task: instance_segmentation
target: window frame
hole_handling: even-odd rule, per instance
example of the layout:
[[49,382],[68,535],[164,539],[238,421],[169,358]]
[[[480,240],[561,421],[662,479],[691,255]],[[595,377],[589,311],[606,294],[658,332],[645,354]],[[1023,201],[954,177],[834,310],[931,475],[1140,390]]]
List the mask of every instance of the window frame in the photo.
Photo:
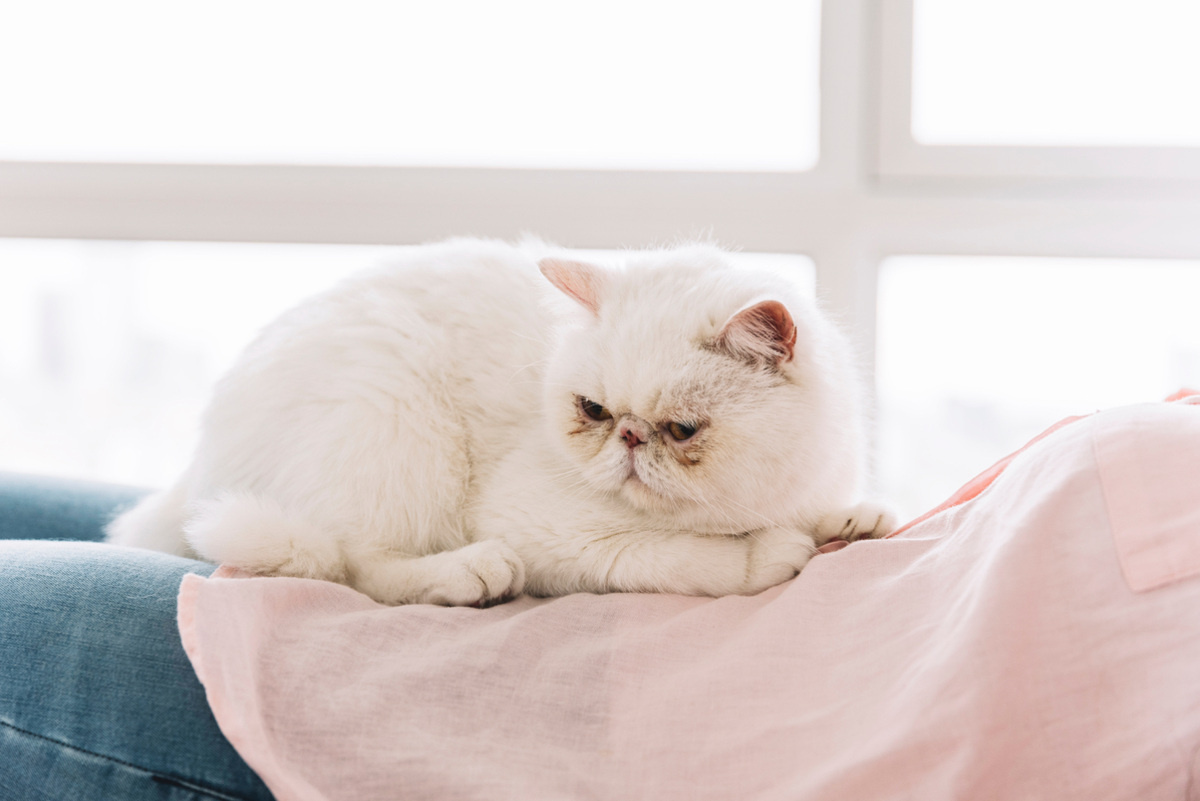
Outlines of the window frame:
[[[914,0],[881,0],[877,8],[883,34],[880,42],[878,79],[880,88],[879,163],[881,177],[898,179],[922,178],[1048,181],[1074,180],[1091,182],[1093,191],[1106,189],[1102,184],[1126,182],[1184,184],[1200,182],[1200,147],[1162,146],[1076,146],[934,145],[917,142],[912,133],[914,18]],[[1183,188],[1200,191],[1200,184]]]
[[1007,255],[1200,259],[1200,182],[1162,179],[1165,173],[1200,178],[1200,149],[940,147],[915,144],[910,131],[912,28],[912,0],[840,0],[821,3],[819,157],[809,172],[697,172],[375,167],[57,163],[0,162],[0,237],[412,245],[458,234],[514,239],[527,232],[579,248],[617,248],[668,243],[679,237],[702,236],[746,250],[804,254],[815,260],[818,298],[853,335],[867,373],[873,373],[878,269],[892,255]]

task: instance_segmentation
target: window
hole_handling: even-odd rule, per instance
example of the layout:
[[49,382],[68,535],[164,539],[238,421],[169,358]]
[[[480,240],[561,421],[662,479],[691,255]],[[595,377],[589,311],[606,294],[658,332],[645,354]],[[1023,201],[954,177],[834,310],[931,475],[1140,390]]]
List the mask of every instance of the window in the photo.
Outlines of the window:
[[16,160],[236,164],[325,164],[724,170],[804,170],[816,161],[817,49],[819,5],[816,1],[746,0],[735,7],[701,6],[677,0],[618,0],[589,8],[547,0],[446,0],[434,3],[393,3],[371,0],[296,3],[279,0],[217,0],[196,5],[137,0],[46,0],[6,7],[0,37],[0,108],[6,112],[0,131],[0,158]]
[[1191,43],[1200,20],[1200,9],[1186,0],[1059,0],[999,2],[995,0],[898,0],[882,4],[880,168],[885,176],[916,177],[1072,179],[1093,183],[1109,179],[1176,182],[1200,180],[1200,117],[1191,99],[1200,89],[1200,59]]
[[[156,277],[171,242],[308,244],[345,265],[364,247],[410,245],[451,235],[514,237],[527,230],[572,247],[612,249],[703,235],[751,252],[810,255],[817,295],[855,337],[865,368],[877,381],[878,490],[914,514],[1060,416],[1134,398],[1153,401],[1167,382],[1200,384],[1188,312],[1174,303],[1192,288],[1200,257],[1200,124],[1195,112],[1200,66],[1191,43],[1197,12],[1186,0],[840,0],[834,2],[763,0],[721,10],[666,0],[591,8],[529,0],[505,5],[453,2],[417,9],[361,0],[347,4],[237,4],[241,28],[228,24],[232,4],[207,4],[183,37],[163,5],[120,0],[102,13],[56,1],[6,8],[0,15],[0,238],[86,242],[90,261],[110,259],[96,240],[122,240],[111,259]],[[1097,370],[1053,371],[1037,360],[1084,340],[1122,345],[1103,372],[1097,351],[1078,351]],[[1128,315],[1093,316],[1111,286],[1131,307],[1162,294],[1151,336]],[[55,321],[73,308],[52,287],[38,314]],[[991,318],[1002,292],[1033,306]],[[958,344],[988,358],[967,368],[951,349]],[[1037,305],[1039,292],[1058,299],[1054,316]],[[216,261],[190,274],[220,277]],[[95,291],[123,310],[121,292]],[[0,282],[11,281],[11,261],[0,268]],[[66,346],[42,344],[46,359]]]
[[[198,423],[213,384],[262,326],[305,297],[358,270],[374,266],[399,253],[404,248],[357,245],[101,241],[0,239],[0,390],[0,471],[19,471],[77,476],[146,487],[160,486],[185,468],[198,434]],[[785,271],[812,285],[813,263],[801,256],[739,252],[736,262]],[[583,255],[603,261],[617,255],[609,251],[585,251]]]
[[1200,386],[1200,328],[1193,309],[1200,292],[1200,261],[995,257],[903,256],[884,260],[879,283],[879,340],[877,381],[880,417],[879,472],[891,498],[913,512],[934,507],[975,473],[1021,445],[1059,419],[1107,407],[1163,399],[1183,386]]
[[913,26],[912,134],[919,143],[930,145],[1125,146],[1200,146],[1200,110],[1192,100],[1200,89],[1200,51],[1194,44],[1200,25],[1200,6],[1189,0],[1142,0],[1122,2],[1085,0],[915,0]]

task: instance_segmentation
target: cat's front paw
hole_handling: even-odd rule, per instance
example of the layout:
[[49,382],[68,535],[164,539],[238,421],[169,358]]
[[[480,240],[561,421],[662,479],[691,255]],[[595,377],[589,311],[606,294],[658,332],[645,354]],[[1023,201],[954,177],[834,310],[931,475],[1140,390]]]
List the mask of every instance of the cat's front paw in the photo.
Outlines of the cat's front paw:
[[780,527],[771,527],[746,534],[752,542],[747,569],[746,583],[743,593],[754,594],[795,577],[803,568],[816,552],[816,546],[812,537],[795,529]]
[[897,528],[897,515],[890,507],[876,502],[862,502],[846,509],[825,515],[818,524],[816,541],[822,545],[833,540],[841,540],[852,542],[862,539],[873,539],[885,537]]
[[490,606],[513,598],[521,593],[524,583],[524,564],[511,546],[499,541],[487,539],[444,554],[445,560],[439,567],[441,572],[435,584],[428,589],[421,602],[449,606]]

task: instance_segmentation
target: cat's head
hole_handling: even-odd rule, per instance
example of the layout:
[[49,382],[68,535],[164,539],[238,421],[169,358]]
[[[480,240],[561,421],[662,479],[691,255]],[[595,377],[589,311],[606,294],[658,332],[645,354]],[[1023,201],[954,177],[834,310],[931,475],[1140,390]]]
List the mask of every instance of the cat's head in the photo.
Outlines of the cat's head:
[[632,254],[619,269],[562,257],[542,258],[541,273],[571,301],[558,346],[546,371],[545,402],[550,433],[588,487],[615,497],[666,525],[734,533],[767,525],[795,523],[849,500],[855,494],[862,454],[857,382],[846,341],[790,281],[775,273],[731,267],[728,255],[709,245]]

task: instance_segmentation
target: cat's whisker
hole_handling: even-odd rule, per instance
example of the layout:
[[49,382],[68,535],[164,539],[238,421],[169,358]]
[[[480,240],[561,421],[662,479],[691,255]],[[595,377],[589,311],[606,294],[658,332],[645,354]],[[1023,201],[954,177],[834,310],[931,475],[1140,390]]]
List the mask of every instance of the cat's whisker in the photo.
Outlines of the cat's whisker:
[[[521,366],[516,369],[509,377],[509,382],[512,383],[516,381],[516,377],[521,373],[536,368],[544,367],[547,362],[545,359],[539,359]],[[544,384],[545,383],[535,378],[530,380],[530,383]]]

